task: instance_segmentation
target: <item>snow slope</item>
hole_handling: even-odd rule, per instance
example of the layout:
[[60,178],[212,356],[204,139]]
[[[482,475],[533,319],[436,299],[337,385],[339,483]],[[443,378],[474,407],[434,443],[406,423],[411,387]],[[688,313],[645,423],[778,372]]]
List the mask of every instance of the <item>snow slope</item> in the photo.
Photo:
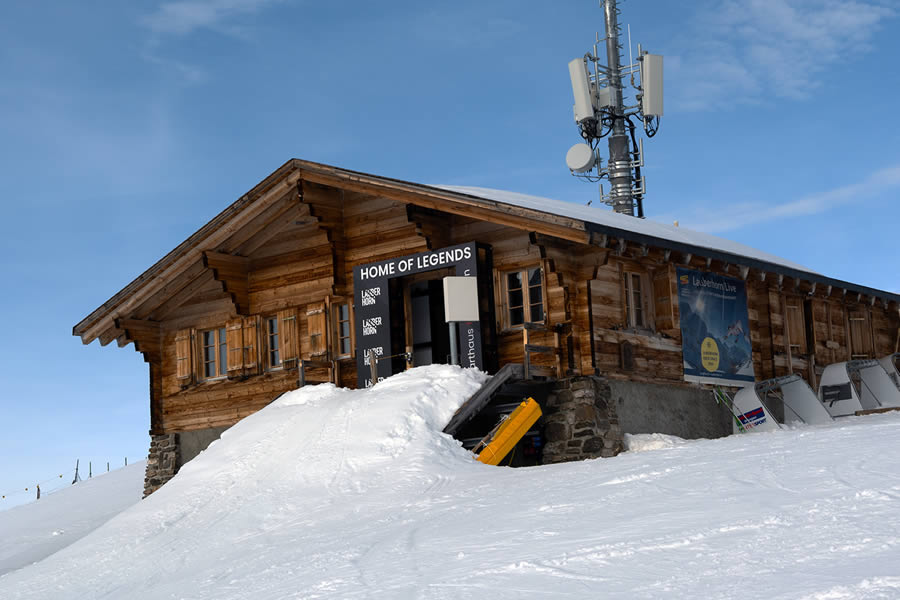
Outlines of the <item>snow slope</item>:
[[658,436],[628,440],[633,450],[616,458],[515,470],[480,465],[440,430],[455,408],[484,381],[477,371],[434,365],[399,374],[364,392],[321,385],[292,392],[235,426],[162,489],[75,544],[37,564],[0,577],[1,598],[265,599],[270,598],[900,598],[900,413],[852,418],[827,426],[689,442]]
[[80,539],[122,511],[140,501],[143,491],[145,460],[126,467],[85,480],[52,493],[46,494],[38,501],[16,507],[0,512],[0,577],[4,574],[41,560]]

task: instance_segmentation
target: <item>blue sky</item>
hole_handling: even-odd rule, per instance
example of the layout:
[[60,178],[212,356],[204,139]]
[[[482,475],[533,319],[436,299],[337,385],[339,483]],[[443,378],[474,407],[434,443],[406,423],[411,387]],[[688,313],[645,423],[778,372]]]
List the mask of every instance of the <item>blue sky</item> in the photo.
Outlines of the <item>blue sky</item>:
[[[73,325],[291,156],[418,182],[493,187],[584,203],[597,197],[597,188],[569,176],[563,157],[577,140],[566,63],[588,51],[603,17],[595,1],[316,2],[297,0],[147,0],[139,2],[41,0],[3,3],[0,7],[0,181],[3,205],[0,307],[10,334],[0,353],[0,493],[15,491],[64,472],[69,479],[76,458],[102,465],[143,458],[148,446],[147,368],[133,348],[84,346],[70,334]],[[900,134],[895,115],[900,83],[895,71],[900,49],[900,9],[887,0],[699,0],[695,3],[628,0],[620,4],[634,42],[666,57],[666,112],[659,135],[646,143],[647,217],[707,231],[772,252],[833,277],[900,293],[896,240],[900,221]],[[0,508],[26,499],[23,491],[0,504]]]

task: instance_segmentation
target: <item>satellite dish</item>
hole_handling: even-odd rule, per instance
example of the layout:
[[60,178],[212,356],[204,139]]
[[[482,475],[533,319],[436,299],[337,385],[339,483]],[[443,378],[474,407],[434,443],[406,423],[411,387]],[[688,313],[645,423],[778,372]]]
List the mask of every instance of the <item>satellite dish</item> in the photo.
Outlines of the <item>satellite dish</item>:
[[572,146],[567,153],[566,158],[566,162],[571,171],[578,173],[583,173],[592,169],[595,162],[595,157],[593,149],[587,143],[579,143]]

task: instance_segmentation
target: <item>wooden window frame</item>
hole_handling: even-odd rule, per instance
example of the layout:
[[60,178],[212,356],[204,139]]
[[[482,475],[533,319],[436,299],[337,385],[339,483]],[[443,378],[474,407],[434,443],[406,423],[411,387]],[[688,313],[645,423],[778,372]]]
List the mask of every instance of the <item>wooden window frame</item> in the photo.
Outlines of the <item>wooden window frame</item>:
[[[262,316],[264,327],[263,335],[264,339],[264,354],[263,358],[266,371],[274,371],[283,369],[283,363],[281,353],[281,341],[282,329],[279,323],[279,319],[277,314]],[[273,321],[277,327],[274,335],[271,330],[271,324]],[[274,352],[277,359],[277,364],[273,365],[271,360]],[[273,335],[275,338],[275,348],[272,347],[272,341]]]
[[[513,269],[497,270],[500,286],[500,300],[501,330],[503,332],[523,330],[525,323],[535,323],[546,324],[548,315],[547,304],[547,288],[544,269],[542,265],[536,264]],[[513,324],[509,296],[510,291],[508,285],[510,274],[519,274],[522,282],[522,303],[523,319],[522,323]],[[528,285],[529,279],[529,273],[536,269],[540,271],[540,303],[542,315],[540,320],[532,320],[531,313],[533,307],[537,305],[532,296],[532,290],[534,286]]]
[[[196,354],[199,359],[197,362],[197,380],[201,382],[216,381],[226,379],[228,374],[227,367],[227,359],[228,353],[226,328],[223,324],[222,326],[199,330],[196,339]],[[207,375],[207,365],[211,363],[206,358],[206,350],[209,346],[215,348],[213,364],[216,374],[212,376]],[[215,341],[213,346],[206,345],[206,335],[212,333]]]
[[791,356],[804,357],[809,353],[810,342],[807,338],[806,327],[806,308],[802,297],[798,296],[785,296],[784,301],[784,320],[785,344],[789,348]]
[[[637,269],[624,264],[620,270],[620,282],[622,298],[622,316],[625,329],[638,332],[655,332],[655,313],[653,304],[655,303],[655,293],[650,276],[646,271]],[[636,277],[640,286],[639,294],[641,323],[638,322],[637,315],[632,309],[634,302],[634,281]]]
[[[335,359],[345,359],[354,357],[355,347],[355,338],[354,315],[353,306],[350,301],[334,298],[331,302],[331,327],[333,334],[333,341],[334,355]],[[341,323],[346,321],[340,318],[341,308],[347,306],[347,314],[348,332],[347,336],[341,336]],[[342,352],[341,342],[347,339],[348,347],[348,352]]]

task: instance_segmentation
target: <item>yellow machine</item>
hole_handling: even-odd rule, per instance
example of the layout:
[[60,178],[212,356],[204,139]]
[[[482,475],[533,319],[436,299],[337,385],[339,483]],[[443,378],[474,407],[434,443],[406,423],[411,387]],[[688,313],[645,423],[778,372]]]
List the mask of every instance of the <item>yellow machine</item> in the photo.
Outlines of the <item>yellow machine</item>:
[[483,445],[483,449],[477,457],[477,461],[491,465],[498,465],[503,459],[515,446],[518,442],[529,430],[542,414],[539,404],[532,397],[524,401],[473,449],[476,453]]

